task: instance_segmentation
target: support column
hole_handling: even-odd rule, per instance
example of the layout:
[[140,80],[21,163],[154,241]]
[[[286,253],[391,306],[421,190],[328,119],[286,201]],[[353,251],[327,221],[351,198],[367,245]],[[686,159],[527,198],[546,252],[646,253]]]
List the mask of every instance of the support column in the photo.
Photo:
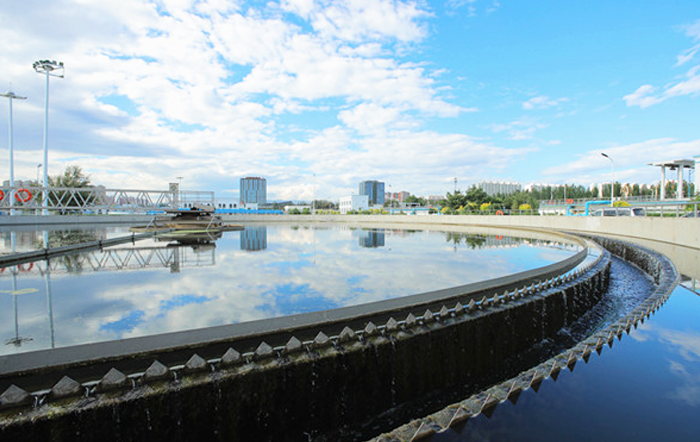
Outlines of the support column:
[[660,200],[665,200],[665,196],[666,177],[665,173],[666,171],[666,167],[662,165],[661,167],[662,175],[659,194],[660,196]]
[[682,191],[684,190],[683,179],[684,173],[683,175],[684,166],[680,165],[679,164],[678,171],[678,175],[677,173],[678,178],[677,193],[677,199],[679,200],[683,199],[684,192]]
[[179,183],[169,183],[169,191],[172,195],[173,201],[173,207],[171,208],[178,209],[180,206],[180,192]]

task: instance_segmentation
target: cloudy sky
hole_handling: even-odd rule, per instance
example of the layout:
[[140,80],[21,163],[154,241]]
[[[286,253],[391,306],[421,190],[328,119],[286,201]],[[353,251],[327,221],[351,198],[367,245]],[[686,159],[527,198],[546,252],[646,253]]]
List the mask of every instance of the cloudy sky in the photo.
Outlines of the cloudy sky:
[[[72,163],[81,166],[95,183],[112,188],[163,190],[180,176],[184,190],[212,190],[222,200],[237,198],[240,176],[265,176],[268,181],[268,200],[334,199],[357,191],[360,180],[383,180],[390,191],[405,190],[418,195],[443,194],[454,189],[454,178],[462,190],[481,180],[581,184],[610,180],[611,162],[599,154],[604,151],[613,159],[616,180],[652,184],[661,173],[646,163],[700,155],[700,5],[697,0],[592,0],[584,2],[492,0],[246,0],[23,0],[0,5],[0,91],[10,90],[29,99],[14,102],[15,179],[35,179],[42,155],[45,78],[32,70],[32,62],[45,58],[65,63],[65,79],[50,79],[49,174],[56,174]],[[0,106],[0,150],[7,152],[7,101]],[[0,170],[8,177],[9,155],[1,155]]]

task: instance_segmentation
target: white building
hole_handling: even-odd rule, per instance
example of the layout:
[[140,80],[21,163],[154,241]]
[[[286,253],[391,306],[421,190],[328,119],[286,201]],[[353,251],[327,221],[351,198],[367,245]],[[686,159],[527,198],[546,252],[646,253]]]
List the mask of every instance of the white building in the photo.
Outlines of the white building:
[[301,212],[308,208],[309,211],[313,210],[311,205],[285,205],[284,207],[284,211],[285,213],[289,213],[290,211],[295,209]]
[[482,189],[488,196],[494,196],[499,194],[504,195],[512,194],[523,189],[520,183],[498,182],[481,182],[477,184],[476,183],[476,187]]
[[368,195],[350,195],[352,196],[341,197],[339,201],[339,209],[341,214],[345,214],[350,211],[354,211],[369,210],[369,199]]

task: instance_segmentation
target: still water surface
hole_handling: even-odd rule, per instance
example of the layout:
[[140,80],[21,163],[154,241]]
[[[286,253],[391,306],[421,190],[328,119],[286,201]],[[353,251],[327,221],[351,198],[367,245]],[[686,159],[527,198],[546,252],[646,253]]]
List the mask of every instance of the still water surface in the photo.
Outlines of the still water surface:
[[515,405],[507,401],[497,407],[490,419],[483,415],[468,421],[463,428],[447,431],[432,438],[432,442],[500,441],[631,441],[640,442],[671,441],[700,441],[700,424],[697,417],[700,411],[700,296],[679,285],[659,311],[628,335],[624,334],[621,341],[616,340],[612,348],[605,346],[601,355],[593,354],[587,364],[579,360],[573,371],[563,370],[555,382],[551,379],[545,380],[537,393],[531,389],[522,393]]
[[[0,275],[0,337],[4,341],[0,354],[103,341],[226,324],[354,305],[486,280],[536,268],[567,258],[578,251],[579,247],[510,236],[474,234],[456,232],[353,228],[345,226],[275,225],[249,225],[241,232],[226,232],[215,244],[188,246],[149,239],[90,252],[51,259],[48,269],[45,261],[5,268]],[[94,230],[48,232],[49,246],[122,236],[129,233],[126,227],[111,227]],[[43,247],[44,232],[26,232],[5,233],[4,252],[27,250]]]

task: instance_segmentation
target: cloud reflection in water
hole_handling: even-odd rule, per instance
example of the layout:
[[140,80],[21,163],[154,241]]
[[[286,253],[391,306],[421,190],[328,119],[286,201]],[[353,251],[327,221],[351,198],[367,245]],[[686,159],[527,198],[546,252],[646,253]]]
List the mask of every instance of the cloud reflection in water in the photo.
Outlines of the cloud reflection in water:
[[[51,285],[56,344],[63,346],[205,327],[358,304],[480,281],[539,267],[570,256],[574,251],[535,246],[526,240],[450,232],[352,228],[344,226],[322,227],[283,225],[265,226],[256,225],[247,232],[228,232],[211,247],[169,249],[154,241],[138,241],[130,251],[157,251],[168,258],[167,264],[144,265],[137,269],[103,267],[91,272],[86,259],[80,274],[52,269]],[[5,345],[1,352],[24,351],[48,347],[45,279],[36,271],[22,276],[18,289],[37,288],[38,292],[21,297],[19,325],[23,333],[31,335],[33,340],[20,349]],[[1,315],[0,336],[8,338],[14,334],[11,298],[0,298]],[[11,290],[10,278],[0,278],[0,290]]]

